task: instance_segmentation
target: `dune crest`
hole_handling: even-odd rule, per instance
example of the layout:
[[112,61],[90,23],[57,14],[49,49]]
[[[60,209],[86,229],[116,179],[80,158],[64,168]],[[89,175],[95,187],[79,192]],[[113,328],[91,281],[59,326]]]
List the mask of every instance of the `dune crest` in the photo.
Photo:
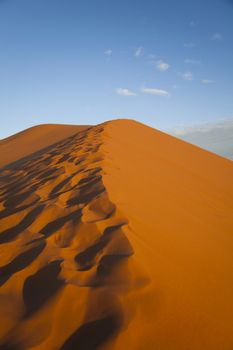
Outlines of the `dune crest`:
[[[233,324],[233,285],[230,277],[233,272],[232,250],[233,246],[233,222],[232,218],[233,202],[233,163],[217,156],[133,121],[119,120],[81,129],[68,130],[69,135],[59,140],[42,142],[34,146],[35,154],[19,152],[20,156],[1,170],[0,185],[0,310],[0,349],[66,350],[81,349],[148,349],[183,350],[230,349],[233,344],[232,328]],[[20,142],[29,145],[33,138],[28,130]],[[9,149],[13,150],[15,146],[8,144]]]
[[[130,291],[133,284],[130,274],[129,260],[134,253],[133,249],[124,232],[127,220],[110,200],[102,180],[103,170],[101,164],[103,156],[100,150],[103,126],[97,126],[78,133],[33,156],[28,157],[5,168],[1,176],[1,210],[0,215],[2,219],[0,241],[2,252],[0,272],[0,283],[2,292],[0,303],[4,303],[1,319],[1,336],[3,348],[42,348],[83,349],[95,348],[113,340],[124,325],[124,315],[119,298]],[[79,290],[84,302],[79,311],[83,316],[70,320],[70,310],[60,312],[59,305],[69,297],[69,289],[76,289],[76,297],[79,298]],[[60,340],[54,340],[52,331],[60,321],[65,322],[64,333]],[[12,303],[12,299],[20,305],[10,314],[6,303]],[[51,324],[46,327],[43,320],[47,311]],[[36,328],[42,323],[42,335]],[[55,323],[50,317],[56,318]]]

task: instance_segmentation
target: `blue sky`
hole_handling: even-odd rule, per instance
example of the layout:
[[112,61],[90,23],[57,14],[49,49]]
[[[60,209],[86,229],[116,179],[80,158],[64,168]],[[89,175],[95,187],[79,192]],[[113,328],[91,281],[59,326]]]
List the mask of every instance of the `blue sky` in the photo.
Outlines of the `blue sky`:
[[0,114],[1,122],[0,139],[30,126],[45,123],[92,124],[115,118],[133,118],[157,128],[165,129],[217,121],[221,119],[233,117],[233,1],[229,0],[103,0],[0,0]]

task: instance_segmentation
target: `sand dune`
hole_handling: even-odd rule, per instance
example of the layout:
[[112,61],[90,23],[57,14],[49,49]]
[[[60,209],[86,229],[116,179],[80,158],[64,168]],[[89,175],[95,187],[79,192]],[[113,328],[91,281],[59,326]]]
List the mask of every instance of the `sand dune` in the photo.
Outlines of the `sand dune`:
[[26,156],[28,156],[33,153],[47,147],[80,131],[85,130],[88,126],[65,125],[46,124],[32,127],[0,141],[0,152],[1,156],[0,161],[0,167],[2,167]]
[[91,127],[59,126],[46,125],[31,129],[2,141],[0,145],[1,161],[0,194],[0,349],[66,350],[117,349],[202,350],[229,350],[233,348],[233,254],[233,163],[206,151],[133,121],[118,120]]

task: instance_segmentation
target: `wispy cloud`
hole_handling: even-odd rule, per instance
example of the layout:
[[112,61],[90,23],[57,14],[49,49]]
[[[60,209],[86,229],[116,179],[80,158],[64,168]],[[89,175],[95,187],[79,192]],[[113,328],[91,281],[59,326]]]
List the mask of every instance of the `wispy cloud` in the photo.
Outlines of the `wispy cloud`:
[[163,72],[168,70],[170,67],[170,65],[162,60],[158,60],[156,63],[156,67],[159,71]]
[[138,57],[143,56],[144,52],[144,48],[141,46],[142,47],[138,47],[135,52],[135,57]]
[[196,44],[192,42],[187,42],[189,43],[185,43],[184,46],[186,48],[192,48],[196,47]]
[[181,76],[184,80],[188,81],[192,81],[193,79],[193,74],[192,73],[188,71],[189,72],[185,72],[181,74]]
[[195,27],[199,25],[199,20],[191,20],[189,24],[189,25],[191,28]]
[[233,119],[223,119],[218,121],[201,124],[192,125],[188,127],[181,126],[176,128],[172,130],[168,130],[168,133],[174,134],[173,135],[200,147],[220,155],[233,160]]
[[218,33],[214,33],[211,37],[211,40],[216,41],[222,41],[223,39],[223,38],[222,34]]
[[112,49],[108,48],[110,49],[106,49],[104,53],[106,56],[110,57],[111,56],[113,52]]
[[166,97],[170,95],[168,91],[156,88],[152,88],[144,87],[141,89],[141,93],[142,92],[146,94],[155,95],[159,96]]
[[184,63],[189,64],[198,65],[202,62],[200,60],[190,59],[188,58],[184,60]]
[[178,127],[173,129],[172,132],[173,134],[178,135],[184,135],[195,132],[199,132],[203,133],[208,132],[214,130],[227,129],[231,127],[232,129],[233,127],[233,119],[222,119],[215,122],[210,122],[199,124],[193,125],[186,127]]
[[136,93],[133,92],[126,88],[117,88],[116,91],[117,94],[123,96],[129,97],[130,96],[136,96]]
[[215,81],[213,80],[207,79],[203,79],[201,80],[202,84],[203,84],[207,85],[215,83]]

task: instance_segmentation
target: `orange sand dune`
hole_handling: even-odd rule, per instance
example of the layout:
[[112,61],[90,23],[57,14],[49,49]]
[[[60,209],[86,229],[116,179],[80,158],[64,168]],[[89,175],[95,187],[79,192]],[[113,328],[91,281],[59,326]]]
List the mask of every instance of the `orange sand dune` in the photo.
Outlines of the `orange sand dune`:
[[[13,137],[6,141],[12,163],[2,168],[0,182],[0,216],[1,220],[0,251],[0,349],[67,350],[115,349],[196,350],[233,350],[233,177],[233,163],[206,151],[133,121],[118,120],[83,129],[66,129],[60,125],[58,134],[48,126],[42,126],[21,133],[19,142]],[[30,145],[33,139],[34,144],[30,154],[25,145]],[[0,145],[1,160],[6,150]]]
[[15,161],[18,159],[22,158],[51,145],[80,131],[84,130],[88,127],[86,126],[66,125],[48,124],[32,127],[16,134],[10,137],[0,140],[0,152],[1,156],[0,161],[0,168]]

